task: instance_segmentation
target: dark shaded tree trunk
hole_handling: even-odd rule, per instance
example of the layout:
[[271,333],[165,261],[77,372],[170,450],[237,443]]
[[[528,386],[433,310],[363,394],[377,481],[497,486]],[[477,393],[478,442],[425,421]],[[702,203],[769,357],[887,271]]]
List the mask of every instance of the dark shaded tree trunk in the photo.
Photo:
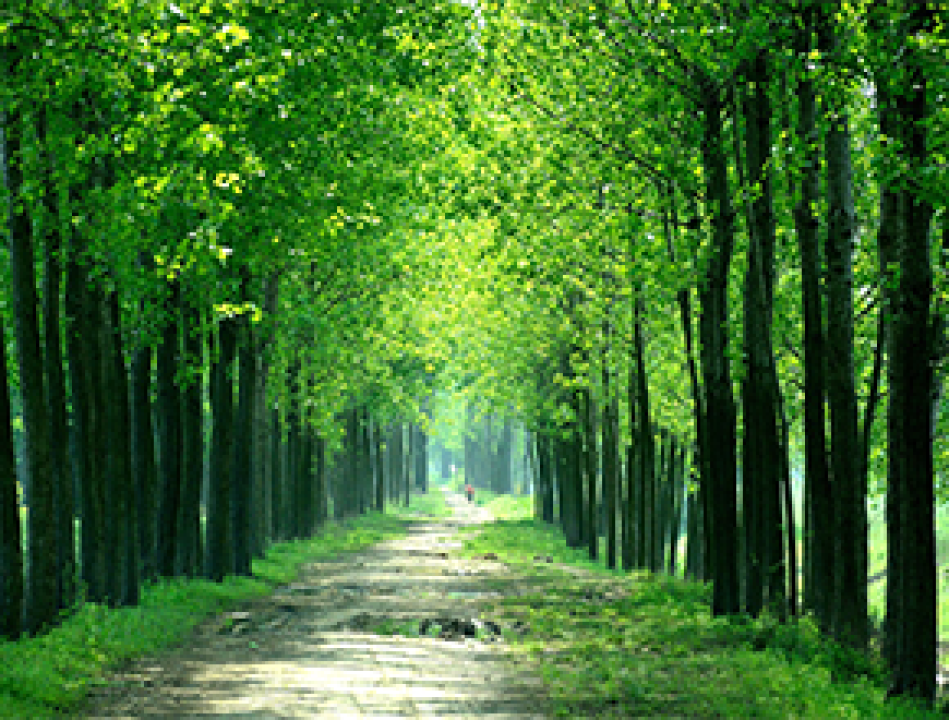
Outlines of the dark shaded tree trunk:
[[[156,554],[157,548],[157,515],[158,511],[157,490],[158,485],[151,397],[153,354],[152,347],[141,341],[132,349],[130,386],[131,446],[133,481],[135,485],[136,508],[138,516],[139,546],[142,579],[147,582],[157,578]],[[142,253],[139,260],[141,267],[151,269],[146,254]]]
[[891,354],[891,382],[899,403],[890,406],[890,463],[894,468],[887,480],[897,483],[887,502],[894,501],[898,536],[896,546],[888,549],[888,569],[898,565],[898,605],[891,619],[888,614],[887,630],[897,635],[892,651],[893,681],[889,695],[910,695],[931,705],[936,698],[937,624],[937,595],[934,496],[933,425],[933,368],[935,331],[940,325],[930,317],[933,292],[930,231],[933,208],[916,183],[929,163],[926,122],[929,116],[925,51],[909,39],[931,33],[933,19],[924,5],[905,2],[900,37],[907,40],[901,47],[899,74],[891,80],[884,100],[892,104],[892,118],[901,144],[900,171],[894,179],[892,189],[896,194],[898,274],[894,296]]
[[184,359],[182,370],[186,370],[188,377],[180,389],[181,413],[181,490],[177,528],[176,571],[180,575],[196,577],[202,574],[201,501],[203,480],[204,458],[204,373],[203,340],[201,326],[201,312],[194,297],[183,298],[181,306],[181,330]]
[[218,354],[212,365],[211,388],[211,410],[213,419],[207,516],[206,578],[218,582],[223,581],[224,577],[234,572],[233,533],[231,518],[234,448],[234,410],[233,373],[238,331],[236,319],[229,317],[218,321]]
[[771,109],[768,91],[770,78],[767,55],[762,50],[748,65],[748,91],[743,103],[745,123],[745,161],[748,171],[747,185],[756,190],[748,205],[750,244],[745,286],[744,325],[744,349],[747,366],[743,387],[743,514],[745,530],[746,612],[756,617],[766,602],[781,615],[785,598],[783,540],[781,532],[780,493],[781,443],[779,437],[777,383],[772,336],[775,229],[770,168],[771,150]]
[[597,531],[597,479],[598,465],[595,418],[596,408],[590,391],[587,387],[581,392],[583,414],[581,418],[581,426],[583,430],[584,483],[586,491],[583,510],[584,514],[584,540],[588,548],[588,556],[593,560],[597,559],[599,554],[599,535]]
[[81,577],[87,599],[96,602],[103,601],[106,596],[106,547],[104,505],[102,486],[105,458],[101,452],[99,427],[104,421],[101,415],[99,361],[100,352],[95,298],[91,288],[91,282],[82,263],[82,242],[75,230],[70,239],[66,278],[67,347],[77,455],[75,470],[80,491],[81,525]]
[[[253,521],[252,507],[253,495],[253,477],[257,471],[254,454],[254,393],[257,382],[257,363],[256,340],[253,327],[248,316],[244,314],[238,322],[238,402],[234,432],[233,506],[232,506],[234,570],[237,575],[251,576]],[[312,506],[305,521],[312,523]],[[249,280],[245,277],[245,300],[248,299],[246,284]]]
[[271,489],[271,505],[270,516],[271,520],[270,533],[274,541],[281,542],[287,537],[283,511],[283,506],[285,494],[284,490],[285,486],[282,461],[283,437],[283,430],[280,420],[280,410],[275,406],[270,412],[271,426],[271,475],[270,479]]
[[654,541],[657,536],[655,525],[656,519],[654,510],[656,506],[655,489],[655,447],[651,419],[648,382],[645,355],[645,343],[642,325],[642,317],[644,313],[644,302],[641,296],[635,301],[634,322],[634,331],[636,420],[633,444],[636,449],[637,468],[634,477],[637,488],[634,501],[638,507],[636,511],[637,553],[636,566],[640,568],[655,567],[654,559],[655,555]]
[[701,479],[708,483],[709,503],[706,532],[710,542],[710,566],[713,583],[713,615],[734,614],[740,611],[739,582],[737,567],[736,429],[736,413],[733,395],[728,347],[729,325],[728,294],[728,274],[734,246],[734,218],[722,137],[722,110],[721,89],[706,78],[700,85],[702,96],[703,126],[702,152],[706,183],[706,198],[712,226],[711,252],[700,288],[701,318],[700,323],[701,359],[706,395],[707,447],[715,449],[707,459],[708,474]]
[[676,441],[676,437],[672,435],[672,465],[670,469],[670,481],[672,497],[670,504],[671,516],[671,523],[669,529],[669,548],[668,571],[670,575],[675,576],[677,569],[680,533],[684,500],[684,485],[686,454],[685,446]]
[[328,518],[328,489],[326,459],[326,443],[322,437],[314,437],[314,444],[315,481],[316,503],[316,525],[318,529],[322,527]]
[[[273,451],[274,445],[272,441],[273,424],[268,408],[267,394],[275,337],[275,329],[271,326],[270,333],[261,338],[258,349],[260,364],[255,391],[255,452],[258,459],[258,470],[254,478],[254,501],[258,509],[252,548],[255,557],[262,558],[273,537],[273,492],[275,475],[274,468],[277,458]],[[274,317],[277,311],[279,287],[279,276],[272,275],[264,282],[264,312],[268,318]]]
[[376,420],[373,420],[372,427],[372,432],[375,462],[374,465],[374,509],[378,512],[384,512],[385,508],[385,466],[383,450],[382,427]]
[[[794,210],[795,226],[800,251],[804,334],[804,443],[805,447],[804,556],[804,607],[816,613],[819,624],[826,630],[830,629],[835,570],[833,495],[827,461],[825,402],[826,393],[825,372],[824,324],[821,297],[822,263],[818,220],[815,213],[819,201],[820,167],[816,96],[813,82],[805,74],[798,86],[798,142],[803,160],[798,180],[800,187],[799,201]],[[802,13],[796,48],[802,57],[812,50],[814,19],[812,10],[807,9]]]
[[55,482],[53,500],[57,532],[57,564],[58,574],[57,603],[61,609],[70,607],[76,600],[75,506],[72,475],[68,456],[68,426],[64,364],[61,333],[61,288],[63,271],[59,256],[62,250],[62,236],[59,226],[60,217],[57,193],[53,178],[53,157],[47,123],[47,110],[41,106],[37,119],[37,137],[43,148],[43,179],[46,190],[43,196],[46,213],[44,225],[43,314],[44,349],[43,354],[46,383],[46,401],[49,415],[51,452]]
[[[617,567],[617,512],[618,468],[619,462],[617,441],[618,403],[611,395],[611,375],[606,351],[603,354],[602,381],[605,397],[609,398],[604,404],[601,428],[602,462],[602,487],[603,501],[606,517],[605,529],[606,533],[606,566],[612,570]],[[607,327],[607,342],[610,336],[609,327]]]
[[178,522],[181,493],[181,459],[182,439],[181,416],[181,392],[176,378],[180,364],[180,281],[174,280],[169,283],[165,307],[164,327],[157,353],[156,381],[157,385],[157,402],[156,411],[159,445],[159,502],[157,560],[158,575],[165,577],[174,576],[179,532]]
[[108,444],[109,452],[107,485],[110,513],[109,524],[113,529],[114,549],[111,554],[113,563],[109,570],[110,586],[109,599],[116,607],[138,605],[140,582],[138,545],[131,459],[131,423],[129,405],[129,385],[122,344],[121,319],[119,298],[117,290],[110,290],[103,294],[102,317],[103,340],[102,369],[105,415],[108,431]]
[[29,575],[27,584],[25,625],[28,632],[35,633],[55,621],[58,611],[57,527],[54,506],[55,487],[58,481],[54,476],[54,462],[49,442],[50,438],[41,346],[31,223],[26,211],[27,201],[23,194],[22,145],[22,117],[9,111],[0,117],[0,156],[8,200],[7,219],[10,255],[11,294],[16,330],[16,342],[23,413],[26,467],[30,481],[30,512],[28,552]]
[[[823,113],[829,123],[824,142],[828,222],[825,283],[828,309],[827,356],[834,359],[828,365],[827,388],[831,433],[831,463],[834,501],[836,553],[833,624],[834,633],[840,641],[859,648],[865,647],[868,640],[867,591],[867,541],[866,486],[858,471],[859,445],[858,441],[853,349],[853,270],[852,265],[854,222],[849,122],[843,88],[832,88],[822,96],[825,105]],[[826,14],[818,24],[821,53],[834,54],[839,46],[835,22]]]
[[[6,343],[0,343],[0,636],[13,641],[20,637],[22,625],[24,580],[23,554],[14,443],[12,434],[8,366],[6,355]],[[6,337],[2,316],[0,316],[0,338]]]

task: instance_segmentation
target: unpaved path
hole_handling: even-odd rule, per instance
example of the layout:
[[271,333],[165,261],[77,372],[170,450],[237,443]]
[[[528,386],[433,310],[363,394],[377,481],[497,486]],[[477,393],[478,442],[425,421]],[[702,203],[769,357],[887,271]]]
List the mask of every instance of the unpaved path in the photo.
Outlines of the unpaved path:
[[[456,536],[460,526],[490,520],[485,510],[469,505],[460,495],[445,493],[455,510],[453,517],[416,525],[407,536],[331,561],[304,566],[298,581],[240,609],[206,621],[182,648],[137,663],[114,678],[114,683],[96,690],[83,717],[180,718],[217,717],[242,718],[480,718],[544,718],[541,682],[522,666],[515,666],[503,642],[493,638],[497,627],[479,616],[479,600],[498,593],[512,592],[527,581],[496,561],[456,559],[450,554],[462,544]],[[420,624],[438,619],[444,637],[383,636],[369,631],[383,622]]]

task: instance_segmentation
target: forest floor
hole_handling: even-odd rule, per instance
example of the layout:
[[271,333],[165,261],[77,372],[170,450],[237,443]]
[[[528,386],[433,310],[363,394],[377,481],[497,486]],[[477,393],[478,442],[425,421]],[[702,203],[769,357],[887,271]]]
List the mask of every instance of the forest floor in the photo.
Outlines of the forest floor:
[[[131,663],[91,693],[81,717],[191,718],[212,716],[250,718],[328,717],[339,718],[548,718],[541,681],[522,658],[516,665],[503,638],[512,631],[480,617],[484,599],[522,591],[528,578],[493,558],[460,558],[460,529],[492,520],[486,509],[468,503],[458,494],[445,492],[454,514],[447,518],[419,520],[404,537],[382,543],[331,562],[305,564],[296,582],[202,623],[182,646],[160,655]],[[414,627],[410,635],[379,634],[392,627]]]
[[91,691],[78,717],[385,718],[608,718],[655,717],[736,718],[932,718],[945,716],[900,700],[885,701],[886,675],[877,657],[848,652],[825,640],[810,620],[778,624],[773,618],[713,617],[709,610],[710,586],[667,576],[607,569],[588,557],[586,548],[567,548],[559,528],[532,518],[530,499],[479,492],[477,505],[446,489],[418,498],[423,514],[410,521],[407,534],[303,565],[295,581],[205,621],[177,648],[132,662]]

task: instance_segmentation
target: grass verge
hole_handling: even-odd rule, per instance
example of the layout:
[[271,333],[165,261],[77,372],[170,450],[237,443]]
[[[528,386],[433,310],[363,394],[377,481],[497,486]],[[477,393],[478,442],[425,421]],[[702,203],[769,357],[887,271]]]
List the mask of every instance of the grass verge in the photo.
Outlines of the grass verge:
[[413,497],[410,507],[390,507],[385,514],[374,513],[346,521],[328,523],[317,537],[297,542],[274,544],[263,559],[253,560],[253,578],[228,577],[222,584],[198,579],[167,579],[145,587],[139,607],[114,609],[89,602],[45,635],[0,644],[0,718],[37,718],[68,714],[82,703],[90,685],[103,682],[108,672],[122,663],[181,643],[201,620],[245,600],[266,595],[276,587],[294,581],[302,564],[360,549],[406,532],[415,518],[450,514],[441,493]]
[[540,675],[557,714],[564,717],[885,718],[934,718],[940,715],[901,701],[884,702],[885,688],[880,662],[850,653],[822,638],[809,619],[786,625],[765,617],[756,620],[712,618],[709,609],[709,586],[642,572],[611,571],[588,560],[585,549],[568,549],[559,530],[524,516],[472,529],[462,554],[475,555],[489,552],[526,573],[524,594],[487,602],[482,615],[520,631],[505,634],[523,662],[531,663]]

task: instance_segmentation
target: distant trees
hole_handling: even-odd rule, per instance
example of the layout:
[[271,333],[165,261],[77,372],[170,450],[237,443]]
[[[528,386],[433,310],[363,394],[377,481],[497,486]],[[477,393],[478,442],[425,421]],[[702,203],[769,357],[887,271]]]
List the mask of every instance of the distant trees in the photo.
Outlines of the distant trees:
[[[7,364],[8,344],[0,355],[0,626],[4,637],[40,632],[82,599],[118,606],[137,604],[141,586],[157,577],[250,574],[252,558],[276,540],[305,537],[319,530],[334,508],[343,516],[383,508],[390,488],[408,494],[401,457],[385,468],[381,427],[419,416],[418,404],[392,389],[414,386],[417,399],[430,392],[431,377],[414,365],[392,377],[398,328],[388,328],[380,305],[427,282],[440,268],[421,268],[425,243],[405,243],[381,218],[396,217],[416,190],[394,170],[426,152],[422,138],[406,139],[393,131],[409,105],[401,96],[427,97],[390,32],[400,19],[394,9],[323,8],[327,23],[289,9],[279,22],[250,8],[214,2],[199,7],[186,2],[166,8],[136,7],[105,14],[19,2],[0,11],[0,159],[6,288],[0,326],[15,328],[16,363]],[[335,485],[326,478],[340,444],[335,414],[356,406],[360,431],[349,441],[359,458],[358,473]],[[13,429],[22,422],[24,503],[20,502]],[[416,475],[425,487],[425,444],[416,442]],[[353,53],[337,53],[340,37]],[[19,413],[11,415],[11,386]],[[417,278],[402,276],[414,264]]]

